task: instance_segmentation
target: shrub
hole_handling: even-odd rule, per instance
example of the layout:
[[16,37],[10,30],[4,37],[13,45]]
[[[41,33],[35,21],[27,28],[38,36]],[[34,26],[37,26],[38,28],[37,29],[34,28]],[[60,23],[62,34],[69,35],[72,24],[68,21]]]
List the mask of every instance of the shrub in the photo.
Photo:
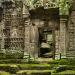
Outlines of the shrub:
[[58,64],[59,62],[59,60],[53,60],[49,62],[47,63],[49,64]]
[[59,63],[57,64],[62,65],[66,65],[70,64],[68,60],[69,59],[63,59],[59,60]]
[[17,65],[11,64],[10,66],[9,64],[9,68],[8,72],[13,73],[11,74],[15,74],[19,69]]
[[54,70],[55,73],[60,72],[67,70],[67,67],[65,66],[59,65],[61,66],[56,67],[55,72]]
[[5,50],[5,49],[0,49],[0,59],[2,59],[6,57],[5,53],[6,55]]
[[6,58],[11,59],[9,58],[15,59],[19,58],[23,58],[23,54],[24,55],[22,51],[20,50],[6,50]]

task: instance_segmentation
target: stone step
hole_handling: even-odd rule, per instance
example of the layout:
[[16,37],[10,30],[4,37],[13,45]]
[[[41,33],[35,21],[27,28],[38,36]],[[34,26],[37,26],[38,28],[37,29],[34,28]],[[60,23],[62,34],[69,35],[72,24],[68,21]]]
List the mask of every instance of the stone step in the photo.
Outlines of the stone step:
[[71,48],[69,48],[68,50],[65,51],[67,52],[71,51],[75,51],[75,48],[72,46],[70,46],[74,48],[69,49]]
[[75,55],[69,54],[68,54],[65,56],[71,57],[75,57]]
[[0,64],[0,71],[9,71],[9,68],[11,70],[10,73],[13,69],[16,73],[16,71],[23,70],[51,70],[52,66],[51,66],[48,64]]
[[16,73],[18,75],[51,75],[51,71],[49,70],[21,70]]
[[[37,75],[39,75],[40,73],[44,73],[40,75],[50,75],[50,70],[52,68],[49,64],[0,64],[0,71],[5,71],[11,73],[11,74],[16,74],[16,75],[36,75],[37,74]],[[36,73],[36,74],[32,74],[32,73]],[[28,74],[28,73],[31,73],[31,74]],[[50,68],[51,67],[51,68]],[[26,73],[26,74],[25,73]],[[38,74],[37,73],[38,73]],[[49,74],[48,74],[49,73]]]
[[68,52],[65,54],[70,54],[73,55],[71,54],[75,55],[75,52]]
[[70,50],[66,52],[66,55],[71,57],[75,57],[75,51],[74,50],[70,51]]
[[27,65],[23,64],[25,65],[18,65],[21,70],[50,70],[51,68],[52,67],[48,64],[25,64]]
[[65,54],[68,56],[75,56],[75,55],[71,54]]
[[75,54],[75,51],[67,51],[66,54],[69,54],[67,53],[71,54]]
[[65,55],[68,57],[75,57],[75,56],[71,55]]
[[66,53],[75,53],[75,51],[66,51]]

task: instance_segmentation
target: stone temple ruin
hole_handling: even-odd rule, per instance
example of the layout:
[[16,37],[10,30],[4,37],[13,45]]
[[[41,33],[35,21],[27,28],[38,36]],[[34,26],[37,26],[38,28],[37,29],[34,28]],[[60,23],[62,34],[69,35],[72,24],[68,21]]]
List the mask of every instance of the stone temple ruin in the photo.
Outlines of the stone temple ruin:
[[3,58],[24,58],[25,55],[28,54],[31,56],[36,58],[41,57],[56,58],[56,59],[61,57],[62,58],[71,58],[75,57],[75,20],[75,8],[74,6],[75,2],[71,0],[0,0],[0,56]]

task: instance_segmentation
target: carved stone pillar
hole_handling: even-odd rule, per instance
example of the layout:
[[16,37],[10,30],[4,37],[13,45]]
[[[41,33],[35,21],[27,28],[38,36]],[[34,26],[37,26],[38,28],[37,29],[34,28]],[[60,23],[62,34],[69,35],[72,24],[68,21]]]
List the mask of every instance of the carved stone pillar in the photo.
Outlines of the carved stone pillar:
[[4,31],[3,33],[4,25],[4,19],[1,23],[1,31],[0,29],[1,33],[0,36],[1,34],[1,49],[4,49],[5,42],[4,39]]
[[59,49],[59,44],[60,46],[59,41],[59,37],[60,37],[59,33],[59,29],[57,30],[55,30],[55,59],[59,59],[60,50]]
[[35,26],[32,25],[31,27],[31,31],[29,32],[31,32],[30,37],[30,45],[31,53],[32,57],[37,58],[38,56],[38,28],[35,24]]
[[24,54],[27,54],[25,53],[30,54],[30,19],[28,18],[24,23],[25,27],[24,25],[25,28],[23,29],[25,29],[24,34]]
[[67,19],[63,18],[60,18],[60,41],[59,48],[61,56],[61,58],[65,58],[66,56],[66,42],[67,44],[66,39],[67,41],[66,36],[66,23]]
[[26,27],[25,28],[25,40],[24,38],[25,44],[25,52],[29,54],[30,54],[30,27],[28,26]]

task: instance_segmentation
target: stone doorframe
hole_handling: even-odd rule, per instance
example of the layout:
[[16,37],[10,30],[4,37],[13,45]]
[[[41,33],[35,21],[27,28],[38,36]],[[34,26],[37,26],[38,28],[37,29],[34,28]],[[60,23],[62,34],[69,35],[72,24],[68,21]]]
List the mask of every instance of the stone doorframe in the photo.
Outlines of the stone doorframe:
[[[53,52],[52,53],[53,57],[52,55],[53,60],[55,57],[55,28],[53,28],[49,30],[48,33],[51,31],[52,33],[52,40],[53,38],[52,48]],[[40,46],[39,48],[39,51],[38,51],[40,55]],[[41,36],[43,33],[42,31]],[[39,45],[41,46],[40,42]],[[48,28],[49,28],[49,27],[48,26]]]
[[[55,59],[56,59],[66,58],[66,54],[67,46],[67,40],[68,42],[67,38],[68,40],[67,35],[67,16],[60,16],[60,22],[59,35],[59,52],[57,54],[59,55],[55,55]],[[58,57],[59,58],[57,58],[57,57]]]

